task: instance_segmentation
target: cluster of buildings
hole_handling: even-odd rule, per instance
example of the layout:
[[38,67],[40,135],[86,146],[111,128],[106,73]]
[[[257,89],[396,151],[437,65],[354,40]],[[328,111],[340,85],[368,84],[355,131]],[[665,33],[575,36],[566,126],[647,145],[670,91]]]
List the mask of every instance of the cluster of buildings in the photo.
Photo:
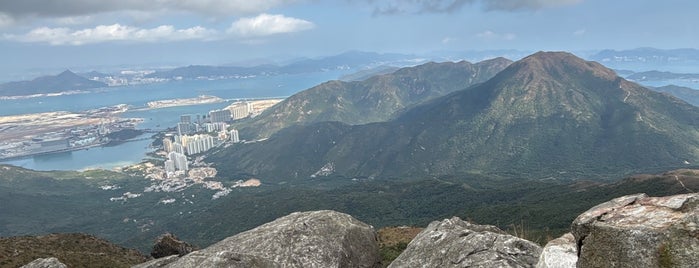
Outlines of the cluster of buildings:
[[180,121],[177,125],[176,134],[168,134],[163,140],[163,150],[165,151],[167,158],[164,164],[166,173],[168,177],[184,174],[189,170],[188,160],[188,156],[196,155],[207,151],[222,144],[227,141],[235,143],[240,142],[239,132],[235,129],[228,130],[228,123],[233,120],[250,116],[252,112],[252,104],[248,102],[238,102],[224,109],[210,111],[207,116],[200,116],[184,115],[180,116]]
[[245,101],[247,102],[236,102],[230,105],[223,110],[229,110],[231,114],[231,119],[234,120],[242,119],[252,115],[254,111],[253,103],[251,102]]

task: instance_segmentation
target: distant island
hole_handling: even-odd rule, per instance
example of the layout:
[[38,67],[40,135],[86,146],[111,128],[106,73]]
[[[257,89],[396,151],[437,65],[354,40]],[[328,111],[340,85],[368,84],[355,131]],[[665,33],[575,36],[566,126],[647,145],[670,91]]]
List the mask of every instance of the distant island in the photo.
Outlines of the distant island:
[[687,73],[677,73],[661,71],[649,71],[645,72],[634,73],[626,78],[635,81],[654,81],[671,80],[675,79],[680,80],[688,80],[699,81],[699,74]]
[[224,102],[225,100],[219,97],[206,95],[200,95],[200,96],[193,98],[170,99],[164,100],[152,101],[147,103],[148,108],[153,109],[172,107],[180,106],[184,106],[204,104],[210,104]]
[[35,95],[42,96],[45,94],[57,94],[69,92],[75,93],[84,90],[105,87],[109,86],[105,83],[91,80],[80,76],[68,70],[54,76],[43,76],[29,81],[7,82],[9,83],[0,84],[0,96],[10,97]]

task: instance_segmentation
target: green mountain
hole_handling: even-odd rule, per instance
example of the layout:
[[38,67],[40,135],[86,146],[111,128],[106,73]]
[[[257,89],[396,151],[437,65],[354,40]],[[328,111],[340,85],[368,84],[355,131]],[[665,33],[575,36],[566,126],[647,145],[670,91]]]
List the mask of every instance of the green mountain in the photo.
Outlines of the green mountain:
[[77,90],[82,90],[95,88],[106,87],[107,84],[100,82],[87,79],[76,74],[68,70],[66,70],[60,74],[53,76],[46,76],[37,78],[30,81],[9,82],[9,83],[0,84],[0,96],[21,96],[37,94],[57,93],[66,91]]
[[666,93],[685,101],[695,106],[699,106],[699,90],[691,88],[673,85],[666,85],[668,86],[656,87],[648,87],[652,90],[659,92]]
[[352,125],[386,121],[395,117],[399,112],[425,101],[488,80],[512,62],[502,57],[473,64],[465,61],[454,63],[429,63],[415,67],[403,68],[391,74],[375,76],[366,80],[352,82],[330,81],[291,96],[253,119],[235,126],[241,131],[241,136],[248,139],[265,138],[279,130],[292,125],[326,121],[337,121]]
[[[595,62],[585,61],[569,53],[557,52],[539,52],[512,64],[488,81],[434,100],[409,110],[390,122],[351,126],[329,121],[302,127],[292,127],[279,132],[266,141],[223,149],[208,157],[226,174],[251,174],[267,181],[279,181],[316,176],[336,176],[353,178],[426,177],[454,174],[485,174],[509,177],[611,178],[635,172],[664,170],[699,163],[699,109],[676,98],[652,91],[616,76],[615,72]],[[308,98],[289,110],[305,111],[301,107],[317,105]]]

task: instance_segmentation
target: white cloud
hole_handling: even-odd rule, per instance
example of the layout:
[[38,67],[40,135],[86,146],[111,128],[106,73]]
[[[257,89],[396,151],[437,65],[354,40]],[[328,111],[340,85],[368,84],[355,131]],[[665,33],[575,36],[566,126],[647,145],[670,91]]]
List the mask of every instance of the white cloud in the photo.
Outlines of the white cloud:
[[577,4],[583,2],[583,0],[481,0],[487,10],[504,10],[508,11],[521,10],[535,10],[545,8],[552,8],[561,6],[572,5]]
[[14,24],[14,19],[10,16],[2,12],[0,12],[0,28],[6,27],[11,25]]
[[476,33],[476,37],[477,37],[484,40],[503,40],[508,41],[516,39],[516,35],[512,33],[498,33],[488,30],[485,31],[477,34]]
[[80,25],[89,23],[93,21],[94,20],[94,16],[72,16],[70,17],[64,17],[58,18],[54,20],[57,24],[62,25]]
[[217,31],[207,29],[199,26],[183,29],[176,29],[171,25],[164,25],[149,29],[146,29],[116,24],[110,25],[100,25],[93,28],[89,28],[80,30],[74,30],[63,27],[56,28],[42,27],[34,29],[27,33],[22,35],[3,35],[7,39],[24,42],[48,43],[52,45],[80,45],[116,41],[141,42],[171,41],[190,40],[196,39],[201,40],[213,39]]
[[193,11],[210,14],[248,14],[257,13],[268,10],[272,8],[296,2],[300,2],[300,0],[222,0],[170,0],[178,9],[188,11]]
[[272,8],[292,3],[304,1],[304,0],[190,0],[158,0],[154,1],[142,0],[65,0],[57,1],[35,0],[18,0],[14,1],[0,1],[0,10],[12,17],[65,17],[93,15],[99,13],[129,11],[137,11],[154,12],[166,10],[200,13],[206,15],[234,15],[259,13]]
[[345,0],[351,2],[362,2],[367,3],[373,6],[375,15],[384,15],[434,13],[451,13],[456,12],[467,6],[480,4],[485,10],[511,11],[530,10],[535,10],[577,4],[584,0]]
[[577,30],[574,32],[573,33],[574,36],[581,36],[585,34],[586,33],[586,29],[580,29],[578,30]]
[[297,32],[311,29],[315,27],[313,23],[305,20],[279,15],[272,15],[263,13],[255,17],[242,18],[232,23],[231,27],[226,31],[229,33],[244,37],[256,37],[273,35],[277,34]]

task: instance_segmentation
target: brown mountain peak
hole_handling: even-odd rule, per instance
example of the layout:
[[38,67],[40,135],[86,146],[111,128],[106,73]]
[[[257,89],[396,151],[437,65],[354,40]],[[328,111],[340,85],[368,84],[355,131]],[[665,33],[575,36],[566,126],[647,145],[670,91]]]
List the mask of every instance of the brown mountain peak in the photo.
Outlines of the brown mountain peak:
[[546,76],[550,76],[556,79],[581,75],[590,75],[605,80],[614,80],[618,77],[614,71],[596,62],[586,61],[568,52],[548,52],[540,51],[524,58],[509,67],[519,70],[517,72],[529,75]]

